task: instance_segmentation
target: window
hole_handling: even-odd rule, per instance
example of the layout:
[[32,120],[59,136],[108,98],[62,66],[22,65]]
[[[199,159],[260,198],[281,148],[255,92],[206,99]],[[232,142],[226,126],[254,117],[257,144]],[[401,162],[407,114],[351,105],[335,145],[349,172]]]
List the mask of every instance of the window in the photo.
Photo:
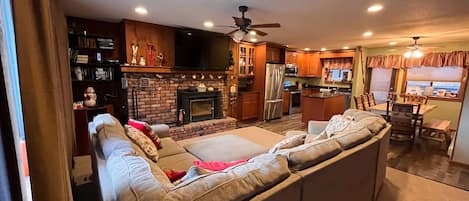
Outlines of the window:
[[463,94],[460,94],[462,84],[461,84],[464,73],[464,69],[460,67],[419,67],[417,68],[411,68],[407,69],[406,83],[405,94],[411,94],[424,95],[432,97],[449,98],[459,98]]
[[394,83],[393,74],[395,74],[395,70],[394,69],[386,68],[370,68],[371,70],[371,79],[369,85],[370,93],[373,93],[375,98],[376,103],[382,103],[386,102],[388,95],[389,92],[393,89]]

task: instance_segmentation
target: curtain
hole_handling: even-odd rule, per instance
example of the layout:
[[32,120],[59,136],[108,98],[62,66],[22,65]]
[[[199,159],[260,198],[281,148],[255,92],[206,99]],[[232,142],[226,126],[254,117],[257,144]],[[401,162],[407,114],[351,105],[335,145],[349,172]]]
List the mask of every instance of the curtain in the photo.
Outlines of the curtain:
[[427,53],[421,58],[406,58],[404,62],[404,68],[420,67],[424,66],[429,67],[446,67],[450,66],[463,67],[467,67],[469,63],[469,52],[463,51],[456,51],[452,52],[432,53]]
[[400,55],[386,55],[384,56],[371,56],[367,57],[367,67],[370,68],[401,68],[402,64],[402,56]]
[[338,58],[322,59],[322,63],[324,68],[331,69],[352,69],[353,67],[353,58],[345,57],[347,58]]
[[68,62],[67,32],[66,21],[61,5],[62,1],[56,0],[13,0],[13,5],[16,40],[24,123],[29,164],[33,200],[48,200],[67,201],[72,200],[70,177],[71,172],[72,150],[74,135],[70,69]]

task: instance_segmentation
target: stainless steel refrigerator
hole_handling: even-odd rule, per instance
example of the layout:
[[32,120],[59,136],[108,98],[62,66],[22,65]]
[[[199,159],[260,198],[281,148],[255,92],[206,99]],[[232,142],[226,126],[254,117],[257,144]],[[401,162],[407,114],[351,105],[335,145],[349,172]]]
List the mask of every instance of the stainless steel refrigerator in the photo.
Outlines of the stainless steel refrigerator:
[[283,91],[284,89],[283,84],[285,76],[285,64],[267,64],[266,67],[265,90],[264,118],[264,120],[269,120],[278,118],[282,117],[283,111]]

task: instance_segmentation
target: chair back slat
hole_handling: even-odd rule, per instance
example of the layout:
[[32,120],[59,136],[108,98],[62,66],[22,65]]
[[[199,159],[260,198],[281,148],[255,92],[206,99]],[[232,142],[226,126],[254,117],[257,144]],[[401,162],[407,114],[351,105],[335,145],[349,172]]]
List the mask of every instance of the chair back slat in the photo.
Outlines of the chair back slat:
[[368,111],[370,109],[370,105],[368,97],[368,95],[362,95],[360,96],[363,101],[364,110]]
[[417,104],[427,104],[428,102],[428,96],[417,95],[411,94],[406,94],[403,96],[405,104],[406,103]]
[[375,106],[376,105],[375,96],[374,98],[374,93],[370,93],[369,95],[368,93],[368,99],[370,107]]
[[356,109],[363,110],[365,110],[363,103],[363,100],[361,96],[354,96],[354,98]]

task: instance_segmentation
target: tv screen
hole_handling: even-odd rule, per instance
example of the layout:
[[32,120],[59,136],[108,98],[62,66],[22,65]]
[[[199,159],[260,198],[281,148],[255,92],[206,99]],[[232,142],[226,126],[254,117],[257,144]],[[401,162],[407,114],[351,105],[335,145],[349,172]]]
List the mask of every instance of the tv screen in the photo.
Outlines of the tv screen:
[[175,35],[175,64],[176,68],[190,70],[226,70],[229,65],[230,55],[230,38],[223,34],[191,29],[177,29]]

